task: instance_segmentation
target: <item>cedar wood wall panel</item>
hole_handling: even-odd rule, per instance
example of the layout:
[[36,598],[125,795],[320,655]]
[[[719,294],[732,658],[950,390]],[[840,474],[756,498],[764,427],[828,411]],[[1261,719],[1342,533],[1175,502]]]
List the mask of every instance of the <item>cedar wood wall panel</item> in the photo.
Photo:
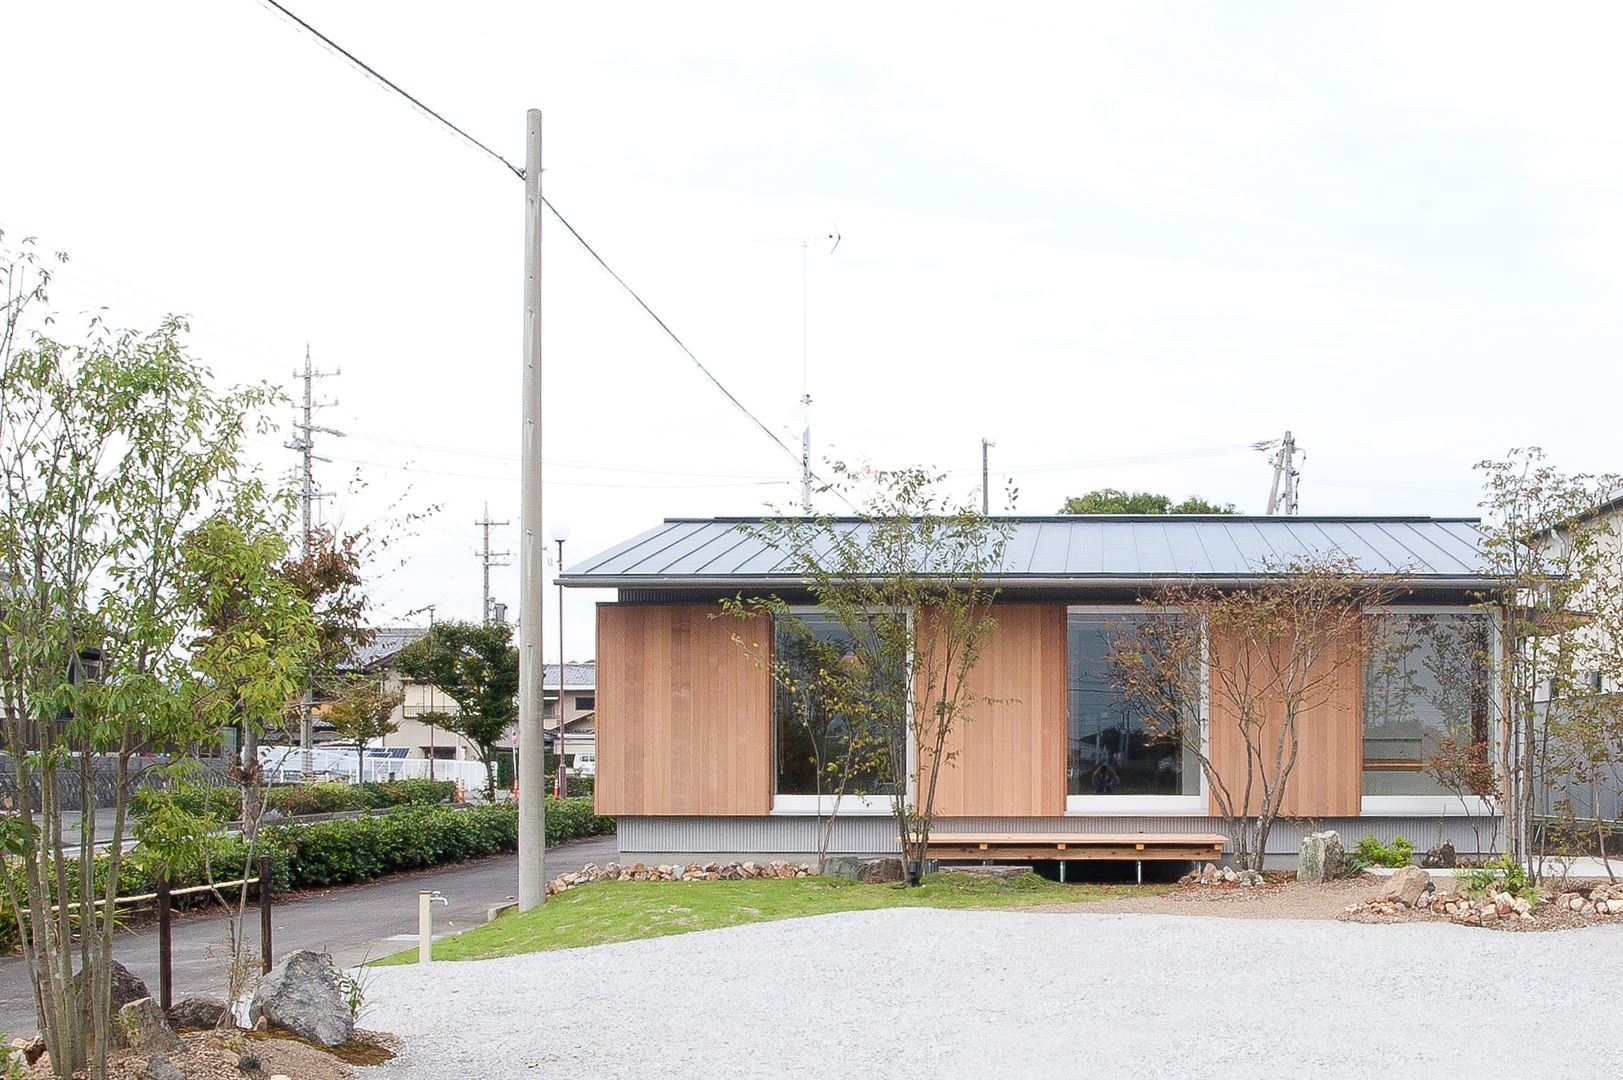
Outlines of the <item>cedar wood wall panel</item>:
[[596,791],[597,812],[618,815],[753,815],[769,813],[771,805],[771,676],[731,639],[731,624],[709,616],[719,609],[712,605],[673,606],[604,604],[598,607],[598,710],[596,742],[600,765]]
[[[970,722],[956,725],[945,746],[958,754],[939,774],[935,803],[936,812],[944,816],[1056,816],[1064,813],[1067,724],[1066,608],[1062,605],[1026,605],[1000,604],[993,607],[997,631],[968,677],[968,693],[974,697],[998,699],[997,703],[972,705]],[[921,620],[921,632],[927,632],[928,620]]]
[[[1361,811],[1362,775],[1362,663],[1356,659],[1342,664],[1328,693],[1320,693],[1298,716],[1299,751],[1279,811],[1281,816],[1322,817],[1358,817]],[[1228,780],[1229,791],[1236,803],[1243,797],[1246,771],[1245,744],[1236,720],[1237,710],[1222,690],[1219,673],[1213,670],[1210,682],[1210,757],[1219,774]],[[1272,773],[1279,728],[1283,718],[1284,702],[1275,700],[1258,735],[1266,771]],[[1214,641],[1212,663],[1235,671],[1236,650],[1232,642]],[[1209,805],[1210,816],[1222,816],[1215,795]],[[1261,794],[1254,790],[1247,813],[1254,813]]]

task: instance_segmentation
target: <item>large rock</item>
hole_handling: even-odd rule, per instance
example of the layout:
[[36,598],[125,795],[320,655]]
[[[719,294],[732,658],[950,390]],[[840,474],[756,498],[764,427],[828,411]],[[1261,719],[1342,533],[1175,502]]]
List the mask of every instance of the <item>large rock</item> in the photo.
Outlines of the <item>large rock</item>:
[[187,1080],[185,1073],[171,1062],[164,1053],[154,1053],[149,1056],[144,1073],[147,1080]]
[[300,950],[284,957],[256,988],[250,1006],[250,1021],[256,1024],[260,1020],[325,1046],[343,1045],[354,1036],[354,1019],[340,993],[330,957],[307,950]]
[[1320,883],[1332,880],[1345,874],[1348,867],[1346,853],[1338,833],[1332,829],[1309,834],[1302,839],[1299,850],[1299,863],[1297,881]]
[[898,882],[903,880],[903,866],[900,858],[892,857],[865,858],[849,856],[831,856],[826,859],[823,873],[827,876],[835,876],[872,884]]
[[[120,962],[111,960],[111,989],[112,1011],[115,1013],[129,1003],[152,996],[144,982]],[[75,984],[80,984],[87,975],[83,970],[73,976]]]
[[168,1019],[173,1026],[206,1030],[216,1028],[226,1016],[228,1005],[223,999],[209,995],[189,996],[173,1006],[168,1012]]
[[1377,898],[1383,902],[1403,903],[1413,908],[1430,883],[1430,874],[1419,867],[1411,865],[1400,868],[1389,878]]
[[1457,852],[1450,841],[1445,841],[1440,845],[1428,850],[1422,860],[1420,865],[1425,868],[1454,868],[1457,863]]
[[159,1053],[163,1054],[184,1052],[185,1046],[169,1027],[166,1019],[155,1001],[149,997],[126,1004],[119,1009],[118,1016],[119,1025],[130,1046],[139,1053]]

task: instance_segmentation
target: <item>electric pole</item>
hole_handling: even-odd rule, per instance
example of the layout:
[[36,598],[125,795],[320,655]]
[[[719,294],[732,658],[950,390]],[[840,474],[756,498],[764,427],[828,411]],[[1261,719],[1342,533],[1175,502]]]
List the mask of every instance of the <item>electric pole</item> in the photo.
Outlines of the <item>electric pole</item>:
[[507,526],[511,522],[505,520],[498,522],[489,520],[488,502],[485,507],[483,520],[474,522],[483,528],[483,547],[481,556],[483,565],[483,582],[482,617],[484,625],[490,625],[492,609],[492,598],[490,586],[490,572],[492,567],[504,567],[510,565],[504,562],[493,562],[494,559],[509,557],[512,553],[508,551],[492,552],[490,546],[490,530],[492,526]]
[[545,832],[544,709],[542,633],[545,598],[544,541],[542,535],[542,293],[542,113],[532,108],[526,116],[525,213],[525,247],[523,305],[523,350],[521,456],[521,528],[519,620],[520,666],[518,741],[519,862],[518,905],[521,912],[533,909],[545,901]]
[[1267,505],[1266,514],[1271,516],[1281,509],[1285,515],[1293,516],[1298,514],[1299,471],[1295,466],[1294,458],[1298,451],[1291,431],[1287,431],[1281,441],[1268,440],[1254,445],[1257,449],[1268,450],[1277,446],[1277,450],[1271,459],[1274,469],[1273,479]]
[[983,505],[983,516],[989,516],[989,457],[988,452],[989,448],[995,446],[995,442],[983,437],[981,441],[982,449],[982,483]]
[[[302,520],[301,553],[303,559],[309,560],[314,556],[313,510],[315,501],[331,494],[317,491],[314,484],[313,464],[317,461],[330,463],[331,459],[314,454],[314,440],[317,433],[343,438],[344,432],[314,424],[313,415],[315,410],[336,405],[337,400],[318,402],[313,397],[314,380],[340,374],[341,368],[330,373],[316,371],[313,367],[308,342],[302,375],[303,387],[302,407],[299,420],[292,425],[295,435],[283,445],[301,454],[301,486]],[[302,704],[299,741],[301,776],[308,777],[312,770],[313,687],[307,681]],[[296,378],[302,376],[296,368],[293,373]]]

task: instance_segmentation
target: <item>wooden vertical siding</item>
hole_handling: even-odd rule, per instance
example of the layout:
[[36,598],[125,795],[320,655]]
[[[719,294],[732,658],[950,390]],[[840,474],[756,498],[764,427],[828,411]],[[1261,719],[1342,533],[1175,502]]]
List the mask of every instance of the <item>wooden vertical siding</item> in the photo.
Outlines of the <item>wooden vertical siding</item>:
[[[1349,659],[1336,674],[1334,684],[1307,702],[1297,717],[1299,748],[1297,760],[1287,781],[1279,815],[1307,817],[1355,817],[1360,815],[1362,784],[1362,663]],[[1243,798],[1247,755],[1235,708],[1222,691],[1216,670],[1211,675],[1209,736],[1211,759],[1219,775],[1227,778],[1229,791],[1236,804]],[[1258,738],[1263,749],[1263,768],[1270,776],[1274,771],[1274,756],[1284,709],[1283,700],[1277,700],[1267,709]],[[1233,642],[1213,641],[1212,663],[1233,669],[1238,660]],[[1254,813],[1260,800],[1260,791],[1254,790],[1247,813]],[[1209,814],[1222,816],[1216,797],[1210,799]],[[1333,666],[1336,661],[1326,658],[1323,663]]]
[[[998,703],[971,705],[971,721],[958,725],[948,738],[947,749],[957,755],[939,774],[934,809],[943,816],[1056,816],[1064,813],[1067,724],[1066,700],[1066,608],[1062,605],[998,605],[993,608],[998,630],[968,677],[968,691],[974,698],[996,698]],[[928,632],[928,619],[921,620],[921,633]],[[919,779],[928,783],[927,771]]]
[[597,812],[615,815],[760,815],[771,809],[772,728],[770,676],[731,638],[732,622],[711,618],[715,605],[669,606],[604,604],[598,607],[598,639],[596,744],[599,766],[595,792]]

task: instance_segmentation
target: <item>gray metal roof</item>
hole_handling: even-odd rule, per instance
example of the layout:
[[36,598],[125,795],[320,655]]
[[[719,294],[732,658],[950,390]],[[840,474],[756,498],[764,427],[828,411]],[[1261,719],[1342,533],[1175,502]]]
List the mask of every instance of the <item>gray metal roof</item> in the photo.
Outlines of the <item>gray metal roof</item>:
[[[1125,515],[1015,517],[1001,576],[1003,585],[1151,584],[1181,578],[1221,581],[1255,580],[1288,563],[1327,558],[1348,558],[1364,573],[1398,575],[1413,582],[1462,587],[1487,585],[1478,519]],[[782,586],[800,581],[792,560],[740,526],[759,525],[759,519],[671,519],[613,548],[568,567],[560,583],[578,587],[648,588]],[[861,529],[859,519],[837,519],[837,528]]]

